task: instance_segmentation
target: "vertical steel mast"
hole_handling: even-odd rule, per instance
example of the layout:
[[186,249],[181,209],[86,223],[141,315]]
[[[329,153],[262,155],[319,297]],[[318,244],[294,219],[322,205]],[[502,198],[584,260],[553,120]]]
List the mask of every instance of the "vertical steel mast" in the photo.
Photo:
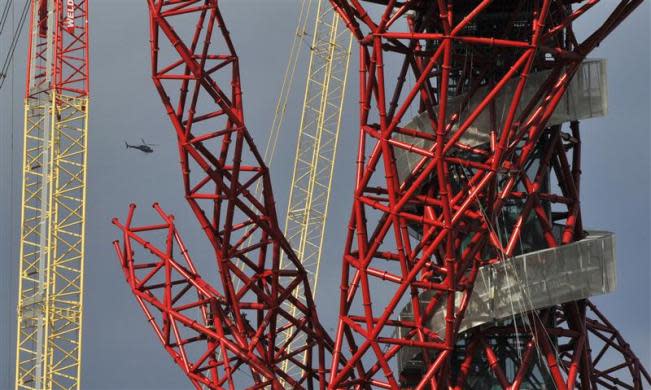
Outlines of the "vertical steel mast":
[[24,140],[20,262],[15,389],[79,389],[82,324],[84,236],[88,115],[88,9],[86,0],[33,0],[31,12],[24,118]]
[[[285,222],[284,233],[308,274],[308,279],[312,288],[312,294],[316,293],[333,174],[347,79],[352,42],[352,36],[335,11],[325,0],[319,0],[316,9],[305,92],[294,162],[288,207]],[[293,351],[305,344],[305,334],[296,336],[288,346],[288,351]],[[284,369],[291,374],[304,371],[299,367],[286,360]],[[295,292],[295,296],[305,302],[305,292],[299,287]],[[295,315],[295,307],[288,307],[290,314]],[[285,341],[293,336],[289,333],[285,333]],[[288,260],[283,257],[281,264],[285,264]],[[301,363],[305,364],[305,355]]]

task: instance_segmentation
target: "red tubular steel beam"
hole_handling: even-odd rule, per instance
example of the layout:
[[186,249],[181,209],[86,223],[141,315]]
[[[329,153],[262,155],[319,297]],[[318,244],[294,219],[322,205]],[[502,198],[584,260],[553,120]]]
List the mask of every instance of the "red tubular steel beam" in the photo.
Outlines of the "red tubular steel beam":
[[[359,141],[353,204],[344,248],[338,329],[332,341],[320,325],[305,273],[278,226],[269,173],[245,125],[237,56],[216,0],[149,0],[152,77],[177,136],[185,197],[214,250],[219,279],[215,287],[199,275],[171,217],[154,204],[162,224],[135,226],[133,205],[125,221],[114,220],[123,237],[115,246],[125,277],[161,343],[197,388],[459,389],[467,388],[479,372],[503,389],[549,386],[561,389],[627,388],[642,389],[651,379],[620,334],[587,299],[538,310],[526,310],[510,319],[459,332],[479,268],[525,252],[571,243],[584,237],[579,198],[581,152],[579,122],[570,123],[571,135],[548,123],[583,60],[642,0],[619,0],[610,16],[580,43],[571,26],[600,0],[570,1],[553,0],[401,1],[329,0],[359,42]],[[466,137],[487,114],[490,118],[487,142],[471,143]],[[424,362],[420,372],[398,371],[397,361],[406,355]],[[420,113],[432,129],[409,128],[407,113]],[[308,336],[305,347],[288,354],[286,347],[299,332]],[[280,369],[285,360],[303,368],[304,376],[292,377]],[[531,76],[543,70],[549,75],[531,97]],[[292,294],[299,284],[307,294],[305,305]],[[413,163],[406,174],[398,167],[406,154]],[[296,317],[283,310],[282,301],[296,305]],[[607,365],[606,354],[622,357],[619,364]],[[291,266],[280,270],[281,252],[290,260]],[[263,192],[257,197],[251,189],[261,181]],[[280,315],[289,325],[277,328]],[[437,312],[442,323],[430,324]],[[397,61],[397,72],[386,65]],[[415,83],[407,85],[410,71]]]
[[[580,150],[578,124],[572,124],[572,144],[561,137],[561,126],[546,126],[585,56],[637,7],[642,1],[618,1],[610,17],[582,43],[573,35],[572,24],[600,1],[565,2],[548,0],[526,1],[392,1],[330,0],[360,43],[360,137],[355,194],[345,249],[341,285],[340,314],[329,388],[348,388],[353,372],[362,386],[425,388],[464,388],[471,366],[487,362],[499,387],[517,389],[525,383],[534,365],[545,364],[555,388],[591,388],[596,381],[587,338],[585,304],[581,301],[534,313],[510,333],[525,340],[524,355],[515,359],[501,353],[488,341],[497,338],[490,327],[462,337],[458,331],[479,265],[497,262],[519,253],[529,225],[537,225],[543,238],[540,249],[583,239],[579,198]],[[396,356],[406,349],[417,350],[426,367],[411,384],[396,371]],[[490,110],[492,119],[489,147],[464,144],[464,135]],[[435,137],[406,125],[409,110],[427,115]],[[533,99],[522,95],[533,72],[550,71],[548,81],[539,86]],[[470,100],[482,86],[484,91],[462,117],[459,106],[447,106],[451,98]],[[398,177],[396,159],[407,154],[416,161],[407,177]],[[642,388],[640,362],[626,364],[635,388]],[[439,334],[428,329],[433,313],[442,311],[446,318]],[[511,87],[500,119],[495,114],[498,95],[503,95],[508,82]],[[504,368],[508,359],[516,365],[516,376],[506,377]],[[385,64],[389,58],[403,64],[396,75]],[[560,193],[554,193],[548,184],[553,175],[559,181]],[[565,209],[564,218],[553,217],[547,208]],[[516,203],[520,206],[511,223],[504,220]],[[401,309],[411,304],[410,318],[401,318]],[[412,70],[415,83],[407,87],[407,71]],[[549,341],[549,335],[563,335],[563,341]],[[402,341],[387,337],[402,330]],[[564,362],[557,359],[556,350],[564,349]],[[603,369],[598,379],[613,381]],[[473,253],[469,262],[462,254],[469,250]],[[617,352],[634,356],[628,347]],[[553,314],[559,318],[558,323],[549,320]],[[553,234],[559,227],[563,237]]]
[[[333,343],[321,326],[312,299],[306,273],[279,229],[268,170],[246,127],[243,113],[238,58],[218,6],[218,0],[149,0],[152,78],[177,136],[185,197],[213,248],[219,277],[219,288],[210,285],[198,275],[174,225],[173,218],[155,206],[164,224],[137,228],[132,225],[133,206],[125,223],[114,221],[123,233],[123,241],[116,246],[126,278],[164,347],[197,388],[283,388],[325,388],[326,356]],[[288,353],[284,341],[299,333],[305,334],[307,342],[304,348]],[[291,377],[280,369],[286,360],[304,368],[302,377]],[[142,237],[153,232],[166,233],[166,240],[154,245]],[[307,294],[306,305],[293,294],[300,284]],[[295,317],[286,311],[285,301],[297,306]],[[283,252],[291,265],[280,269],[280,257]],[[276,325],[282,317],[291,325],[279,330]],[[241,369],[249,371],[250,378],[234,374]],[[263,190],[259,197],[253,189],[259,181]],[[141,259],[136,248],[151,252]]]

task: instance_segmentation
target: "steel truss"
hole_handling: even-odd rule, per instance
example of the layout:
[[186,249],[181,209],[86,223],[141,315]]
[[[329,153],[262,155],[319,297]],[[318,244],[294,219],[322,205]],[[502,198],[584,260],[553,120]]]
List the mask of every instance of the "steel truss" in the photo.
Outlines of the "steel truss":
[[[172,232],[169,221],[163,225],[135,228],[131,225],[131,212],[125,224],[114,221],[125,233],[121,248],[116,245],[128,281],[165,347],[196,386],[240,388],[250,386],[282,388],[281,382],[295,388],[312,387],[315,383],[325,383],[326,352],[331,349],[332,341],[322,328],[316,314],[307,273],[279,228],[268,170],[245,125],[240,87],[238,58],[215,0],[199,1],[171,1],[150,1],[152,56],[152,76],[177,135],[186,198],[214,249],[223,295],[219,295],[214,288],[198,288],[199,279],[191,264],[186,270],[175,266],[178,254],[172,255],[172,233],[157,247],[139,238],[141,232],[161,229]],[[134,257],[133,247],[138,244],[153,251],[157,259],[153,262]],[[235,382],[234,375],[239,368],[249,371],[251,382]],[[289,375],[281,369],[286,362],[301,369]],[[289,346],[296,337],[304,338],[303,346],[289,350]],[[257,196],[254,189],[259,181],[262,190]],[[187,311],[200,311],[200,315],[189,317]],[[183,26],[196,26],[190,33]],[[287,259],[281,266],[281,255]]]
[[[279,230],[268,172],[244,124],[237,58],[215,1],[150,1],[153,78],[177,135],[186,198],[215,250],[220,288],[211,287],[196,271],[170,217],[155,205],[164,223],[135,227],[132,207],[125,222],[114,221],[123,233],[123,241],[115,244],[127,280],[162,343],[197,388],[289,387],[354,388],[470,388],[479,371],[498,387],[514,389],[547,382],[559,389],[617,386],[640,389],[648,376],[618,332],[589,301],[583,300],[534,311],[463,333],[458,332],[480,266],[502,261],[524,251],[567,244],[584,237],[579,199],[581,143],[578,121],[567,130],[548,122],[583,60],[642,0],[620,0],[609,17],[583,42],[574,34],[571,24],[600,1],[511,0],[451,1],[386,1],[330,0],[360,44],[360,131],[353,207],[344,252],[338,329],[333,344],[319,324],[305,270]],[[418,372],[397,371],[397,359],[408,348],[417,350],[425,368]],[[466,136],[485,110],[491,115],[487,142],[471,143]],[[307,337],[304,349],[290,351],[277,338],[284,332]],[[523,98],[528,79],[541,70],[549,73],[532,97]],[[446,315],[442,332],[433,331],[427,321],[440,311]],[[603,352],[622,356],[623,364],[601,368]],[[431,131],[406,126],[416,114],[425,116]],[[415,163],[404,176],[398,172],[398,160],[406,153]],[[300,367],[306,374],[296,378],[282,369],[285,360]],[[516,86],[501,106],[496,99],[511,81]],[[593,355],[591,334],[604,341],[599,353]],[[250,371],[250,381],[242,382],[235,373],[241,368]],[[254,196],[250,186],[263,182],[262,197]],[[176,23],[196,27],[185,37]],[[297,308],[293,317],[282,303],[288,301]],[[280,267],[281,251],[289,258],[288,267]],[[305,303],[293,296],[302,287]],[[283,317],[292,329],[276,326]],[[236,259],[247,265],[242,272],[235,264]],[[411,316],[402,316],[404,307],[411,307]],[[331,364],[330,376],[325,373],[326,360]],[[242,288],[234,288],[234,280],[241,280]],[[390,61],[399,65],[392,75]]]
[[[360,42],[360,140],[354,201],[344,255],[339,320],[329,388],[367,387],[472,388],[468,380],[482,363],[501,388],[519,388],[528,378],[536,361],[544,367],[540,370],[558,389],[594,387],[597,374],[591,361],[584,301],[573,302],[529,314],[528,318],[475,329],[471,335],[462,335],[457,331],[469,301],[478,267],[517,255],[533,232],[526,226],[535,226],[544,247],[555,247],[583,238],[580,204],[580,141],[578,123],[573,123],[570,134],[546,125],[582,61],[642,1],[619,1],[609,18],[581,43],[575,35],[571,24],[600,1],[415,1],[379,1],[331,1]],[[407,348],[417,348],[427,368],[417,373],[396,372],[396,358]],[[489,142],[476,145],[463,139],[483,111],[490,112]],[[519,337],[524,346],[515,356],[495,353],[494,333]],[[548,78],[528,100],[522,94],[533,72],[550,70]],[[426,115],[433,132],[406,127],[409,110]],[[641,388],[640,375],[628,346],[622,350],[635,387]],[[417,161],[405,177],[400,177],[395,158],[405,153]],[[437,333],[428,328],[428,321],[437,310],[445,313],[444,331]],[[495,99],[511,79],[516,84],[503,104]],[[399,315],[405,304],[414,312],[408,319]],[[399,63],[397,75],[385,65],[391,61]],[[407,74],[413,74],[414,85],[406,84]],[[348,363],[341,363],[340,356],[349,356]],[[475,97],[482,87],[486,94]]]
[[52,1],[34,1],[32,5],[25,113],[22,212],[15,389],[78,389],[80,384],[82,332],[84,236],[88,113],[88,89],[87,0],[66,2]]
[[[314,296],[317,286],[333,175],[352,46],[352,36],[340,20],[337,14],[326,0],[319,0],[316,9],[305,93],[298,133],[294,164],[289,193],[288,207],[284,227],[284,233],[308,274],[308,278]],[[297,335],[288,347],[288,351],[300,348],[304,343],[304,335]],[[290,365],[287,361],[282,370],[294,375],[302,373],[300,367]],[[298,288],[294,293],[297,298],[304,301],[305,292]],[[292,337],[292,333],[285,333],[285,339]],[[287,262],[283,256],[281,265]],[[293,307],[287,310],[293,314]]]

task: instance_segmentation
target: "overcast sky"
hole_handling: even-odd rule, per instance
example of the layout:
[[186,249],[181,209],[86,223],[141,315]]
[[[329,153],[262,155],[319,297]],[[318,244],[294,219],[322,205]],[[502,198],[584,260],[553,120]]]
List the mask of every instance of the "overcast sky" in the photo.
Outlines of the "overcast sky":
[[[210,251],[183,198],[175,138],[149,78],[148,22],[145,2],[130,0],[94,0],[91,4],[91,91],[85,310],[82,388],[97,390],[189,389],[189,383],[158,343],[126,285],[110,244],[118,236],[110,221],[114,216],[123,217],[130,202],[140,204],[143,213],[153,201],[159,201],[168,212],[174,213],[187,244],[204,274],[209,272]],[[582,208],[587,228],[613,231],[617,234],[618,286],[616,293],[593,300],[620,330],[648,367],[651,360],[649,345],[650,314],[650,158],[649,6],[648,1],[591,56],[609,59],[609,116],[583,122]],[[270,127],[296,21],[296,0],[223,0],[222,9],[240,56],[246,120],[259,146],[263,148]],[[22,128],[22,98],[26,51],[24,45],[18,48],[13,79],[0,93],[0,231],[0,390],[13,387],[16,280]],[[342,246],[351,199],[357,130],[355,82],[349,93],[341,134],[317,300],[319,314],[327,329],[335,326],[338,308],[333,295],[338,293]],[[304,80],[300,76],[271,174],[280,216],[285,212],[295,141],[295,130]],[[124,149],[124,141],[138,142],[140,138],[159,145],[155,154],[147,155]],[[576,28],[584,33],[605,16],[598,9]],[[3,34],[0,46],[0,59],[5,57],[8,34]]]

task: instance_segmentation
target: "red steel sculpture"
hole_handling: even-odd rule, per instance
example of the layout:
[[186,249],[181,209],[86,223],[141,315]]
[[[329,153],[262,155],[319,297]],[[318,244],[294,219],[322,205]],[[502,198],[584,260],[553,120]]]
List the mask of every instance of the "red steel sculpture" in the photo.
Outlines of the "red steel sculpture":
[[[618,1],[611,15],[583,42],[573,33],[572,24],[600,1],[444,1],[381,1],[335,0],[331,1],[360,42],[360,135],[355,193],[343,263],[339,322],[329,387],[347,388],[357,384],[391,388],[489,388],[488,376],[501,388],[540,388],[532,378],[538,376],[560,389],[619,385],[611,374],[618,368],[630,369],[633,385],[641,389],[640,366],[625,347],[625,365],[595,371],[587,336],[595,322],[586,320],[586,300],[533,311],[521,318],[482,326],[462,335],[459,331],[481,265],[501,262],[530,248],[555,247],[584,238],[579,199],[580,157],[579,124],[572,123],[571,134],[563,133],[560,125],[549,126],[549,121],[583,60],[642,1]],[[419,348],[425,369],[413,376],[394,370],[396,358],[407,348]],[[409,126],[409,109],[421,114],[430,132]],[[529,79],[544,71],[547,76],[531,93]],[[400,171],[398,163],[406,155],[413,162],[406,173]],[[437,311],[441,313],[439,330],[434,333],[429,323]],[[408,317],[399,315],[406,304],[413,309]],[[340,355],[351,355],[347,363],[340,362]],[[488,136],[488,142],[476,141],[477,136]],[[481,385],[475,383],[479,371],[483,376]],[[528,242],[537,235],[541,242]],[[550,178],[559,183],[550,187]]]
[[[114,221],[124,235],[115,245],[125,276],[162,344],[197,388],[411,388],[420,389],[505,388],[620,388],[641,389],[651,379],[616,329],[587,298],[513,313],[511,317],[468,328],[462,325],[481,268],[501,264],[528,252],[565,246],[585,238],[580,206],[581,141],[578,117],[559,121],[555,115],[587,55],[643,1],[613,0],[611,14],[582,40],[571,27],[600,0],[428,0],[330,0],[359,42],[360,130],[353,205],[343,259],[339,321],[334,341],[328,337],[319,322],[304,271],[278,226],[269,173],[244,124],[237,57],[215,0],[149,0],[153,78],[177,135],[186,198],[214,249],[219,275],[216,288],[199,275],[175,226],[174,218],[154,205],[163,222],[155,225],[133,225],[134,205],[124,222]],[[304,348],[286,353],[286,344],[301,331],[308,337]],[[304,369],[302,377],[290,377],[280,369],[286,359]],[[294,298],[293,292],[301,283],[307,295],[307,306]],[[296,306],[298,315],[292,318],[280,303],[287,300]],[[280,269],[281,251],[291,260],[291,268]],[[263,193],[255,197],[252,187],[261,180]],[[277,328],[281,316],[290,326]]]
[[[219,273],[219,292],[199,276],[174,226],[173,218],[155,206],[164,222],[158,225],[137,227],[132,226],[133,206],[125,223],[114,222],[124,231],[123,248],[116,246],[126,278],[163,345],[197,388],[283,387],[312,388],[314,382],[326,384],[326,353],[333,345],[318,320],[306,274],[279,228],[268,170],[246,127],[243,114],[238,59],[216,1],[151,1],[149,5],[151,24],[152,77],[177,136],[186,199],[213,247]],[[280,368],[285,360],[304,369],[302,377],[289,377]],[[305,347],[287,352],[286,347],[299,332],[307,335]],[[294,292],[301,284],[308,297],[306,305],[294,296]],[[137,255],[136,246],[146,249],[154,256],[154,261]],[[280,268],[280,256],[284,251],[289,267]],[[249,377],[240,374],[240,381],[235,381],[235,373],[242,369],[248,370]],[[296,307],[294,317],[288,313],[287,300]],[[261,196],[255,196],[256,182],[261,182]],[[277,328],[282,317],[285,328]]]

